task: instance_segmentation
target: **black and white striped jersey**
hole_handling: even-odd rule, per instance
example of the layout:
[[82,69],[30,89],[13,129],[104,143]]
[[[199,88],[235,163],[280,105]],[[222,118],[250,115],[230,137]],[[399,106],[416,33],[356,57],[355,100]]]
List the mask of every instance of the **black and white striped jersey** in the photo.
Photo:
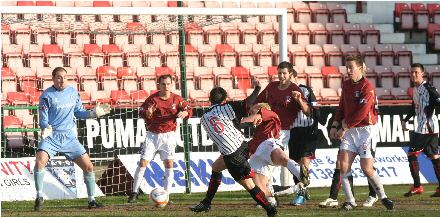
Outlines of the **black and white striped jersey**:
[[435,87],[428,83],[425,80],[422,84],[413,88],[413,96],[412,109],[404,120],[407,121],[414,115],[417,117],[416,127],[415,132],[422,134],[433,134],[439,132],[439,128],[438,119],[434,112],[434,108],[440,105],[440,96]]
[[[299,112],[293,124],[293,127],[308,127],[313,126],[314,122],[314,120],[313,115],[309,116],[307,116],[302,112],[304,111],[299,111]],[[309,105],[316,107],[318,103],[312,89],[309,87],[305,85],[300,84],[299,87],[303,93],[305,98],[307,99]]]
[[239,125],[241,118],[245,116],[248,110],[245,99],[244,101],[234,101],[219,105],[215,105],[211,106],[207,112],[205,112],[201,118],[201,122],[204,128],[208,135],[218,147],[219,151],[224,155],[229,155],[236,151],[242,144],[245,139],[245,137],[239,129]]

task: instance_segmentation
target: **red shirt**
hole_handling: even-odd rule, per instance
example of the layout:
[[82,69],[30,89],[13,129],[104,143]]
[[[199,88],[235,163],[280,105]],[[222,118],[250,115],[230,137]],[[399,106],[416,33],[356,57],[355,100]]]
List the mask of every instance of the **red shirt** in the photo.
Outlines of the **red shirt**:
[[275,81],[268,84],[268,85],[259,95],[256,100],[255,104],[264,102],[268,103],[271,107],[272,111],[274,111],[279,117],[281,121],[281,126],[282,130],[290,130],[294,120],[295,120],[297,115],[300,110],[300,105],[293,99],[292,95],[292,91],[299,91],[304,101],[307,101],[304,96],[301,90],[297,85],[292,83],[289,87],[284,90],[280,90],[278,87],[279,85],[279,81]]
[[356,127],[361,127],[376,124],[378,119],[378,104],[376,95],[376,91],[374,86],[368,79],[363,78],[359,82],[355,83],[350,79],[343,82],[342,95],[340,99],[339,107],[334,119],[340,123],[344,119],[349,128]]
[[264,141],[270,138],[274,138],[278,139],[280,137],[281,123],[281,122],[277,114],[273,111],[262,108],[260,112],[260,113],[262,117],[262,123],[257,126],[255,130],[253,138],[249,142],[249,149],[250,155],[254,154],[259,145]]
[[[145,101],[141,106],[140,111],[140,116],[145,119],[146,123],[146,127],[148,131],[155,133],[164,133],[174,131],[176,130],[177,122],[176,123],[177,114],[181,111],[187,111],[189,115],[185,118],[191,117],[192,113],[188,103],[181,96],[171,93],[170,98],[166,100],[159,98],[159,92],[156,92],[148,97]],[[152,104],[156,104],[156,109],[153,113],[151,117],[147,117],[145,112]]]

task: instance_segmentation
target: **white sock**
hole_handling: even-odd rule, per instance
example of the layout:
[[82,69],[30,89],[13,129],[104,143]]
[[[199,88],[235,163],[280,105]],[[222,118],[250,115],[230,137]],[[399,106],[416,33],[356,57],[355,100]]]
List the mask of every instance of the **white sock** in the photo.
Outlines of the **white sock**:
[[300,173],[300,165],[298,164],[294,161],[290,159],[289,158],[287,165],[287,167],[291,174],[298,178],[300,180],[301,180]]
[[341,174],[342,185],[343,187],[346,198],[346,201],[352,203],[350,204],[356,205],[355,200],[355,199],[352,193],[350,184],[348,179],[349,173],[344,173],[346,174]]
[[381,182],[380,178],[376,172],[374,172],[374,173],[371,177],[367,177],[368,180],[371,184],[379,198],[380,199],[382,199],[387,198],[387,197],[384,190],[383,184]]
[[172,168],[165,168],[164,186],[164,190],[166,190],[170,195],[170,190],[174,181],[174,169]]
[[140,167],[138,166],[136,170],[134,175],[133,190],[131,190],[135,193],[138,193],[140,186],[141,183],[143,179],[146,168],[147,167]]

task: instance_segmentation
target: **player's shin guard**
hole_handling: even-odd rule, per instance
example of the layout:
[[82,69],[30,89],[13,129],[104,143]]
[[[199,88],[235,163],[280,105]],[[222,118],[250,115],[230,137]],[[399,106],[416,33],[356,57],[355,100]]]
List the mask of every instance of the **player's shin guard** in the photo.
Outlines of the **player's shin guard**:
[[431,162],[432,162],[435,173],[438,180],[439,186],[440,188],[440,158],[436,158],[438,159],[432,159]]
[[174,181],[174,169],[172,168],[165,168],[164,186],[164,190],[166,190],[170,195],[170,190]]
[[352,204],[356,204],[354,196],[352,192],[352,188],[348,176],[349,178],[349,174],[345,173],[346,174],[341,174],[341,178],[342,186],[343,187],[346,198],[346,201],[351,203]]
[[84,182],[86,185],[88,196],[89,203],[90,202],[95,200],[94,196],[95,194],[95,184],[96,186],[95,179],[95,174],[94,172],[90,172],[84,171]]
[[330,197],[331,199],[336,200],[338,196],[339,191],[341,184],[340,169],[335,169],[334,173],[333,174],[332,182],[330,190]]
[[205,203],[209,203],[210,204],[214,197],[217,191],[222,179],[222,174],[223,173],[219,172],[212,171],[212,173],[208,188],[205,199],[204,200]]
[[43,169],[39,170],[35,168],[34,171],[35,189],[36,187],[37,196],[35,197],[43,197],[43,181],[45,173],[45,169]]
[[146,167],[142,167],[138,166],[136,170],[133,179],[134,177],[133,187],[132,192],[137,193],[138,193],[140,186],[141,182],[143,179],[144,174],[146,169]]
[[414,182],[414,187],[420,187],[421,185],[420,181],[419,168],[419,164],[418,159],[416,155],[411,154],[411,155],[408,156],[408,160],[411,174],[413,178]]
[[262,190],[257,186],[256,185],[253,189],[249,190],[249,192],[254,200],[266,210],[268,210],[270,206],[271,206],[266,197],[266,196]]
[[380,200],[381,199],[387,198],[387,197],[385,193],[384,188],[381,182],[380,178],[376,172],[375,171],[371,177],[367,177],[369,184],[371,184],[376,193]]

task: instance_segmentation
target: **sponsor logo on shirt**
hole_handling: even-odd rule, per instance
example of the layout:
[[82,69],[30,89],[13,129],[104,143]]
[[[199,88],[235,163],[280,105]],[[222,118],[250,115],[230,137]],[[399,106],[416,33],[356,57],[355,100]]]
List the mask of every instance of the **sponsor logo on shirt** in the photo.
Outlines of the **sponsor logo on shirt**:
[[292,97],[290,96],[286,96],[286,103],[288,103],[292,101]]

